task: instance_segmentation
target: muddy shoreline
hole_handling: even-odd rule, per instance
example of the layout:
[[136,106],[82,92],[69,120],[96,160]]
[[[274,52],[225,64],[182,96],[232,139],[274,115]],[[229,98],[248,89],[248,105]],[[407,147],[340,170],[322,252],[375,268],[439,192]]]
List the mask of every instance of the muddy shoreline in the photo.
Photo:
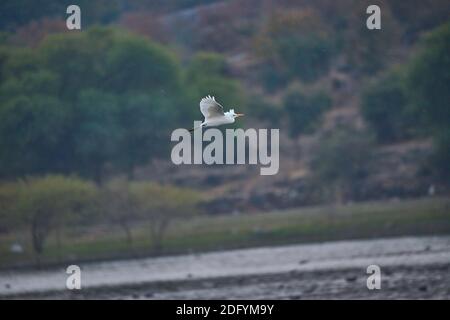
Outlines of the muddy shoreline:
[[295,271],[285,273],[236,277],[229,277],[206,279],[193,279],[178,281],[159,282],[128,286],[108,287],[93,288],[80,291],[59,291],[7,296],[1,298],[24,299],[156,299],[285,299],[291,300],[312,299],[450,299],[450,263],[445,265],[410,267],[389,267],[383,269],[382,278],[382,286],[380,290],[369,290],[366,285],[367,275],[363,269],[330,270],[301,272]]
[[[258,248],[192,255],[100,263],[83,266],[83,289],[72,291],[65,288],[66,273],[64,269],[35,272],[20,272],[0,273],[0,299],[192,299],[450,299],[450,236],[434,237],[414,237],[387,239],[332,242],[316,244]],[[366,283],[368,276],[366,268],[372,264],[378,265],[381,270],[381,290],[368,290]]]

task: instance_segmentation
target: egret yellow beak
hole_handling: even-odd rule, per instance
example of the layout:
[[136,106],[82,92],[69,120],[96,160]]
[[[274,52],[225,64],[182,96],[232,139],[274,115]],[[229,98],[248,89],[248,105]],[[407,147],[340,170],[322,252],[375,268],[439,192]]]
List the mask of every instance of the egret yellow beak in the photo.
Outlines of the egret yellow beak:
[[239,113],[237,115],[236,113],[236,118],[239,117],[241,117],[245,115],[246,114]]

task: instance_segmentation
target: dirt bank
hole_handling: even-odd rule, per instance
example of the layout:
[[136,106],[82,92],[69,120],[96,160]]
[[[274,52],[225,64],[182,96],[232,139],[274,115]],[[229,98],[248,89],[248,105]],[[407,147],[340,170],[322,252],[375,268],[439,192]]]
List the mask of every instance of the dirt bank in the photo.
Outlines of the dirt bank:
[[[450,236],[435,237],[415,237],[357,241],[347,241],[238,250],[204,254],[99,263],[82,266],[83,289],[79,291],[65,290],[66,270],[48,270],[36,272],[18,272],[0,273],[0,297],[7,298],[98,299],[317,299],[401,299],[405,298],[450,299]],[[368,290],[366,283],[368,275],[365,268],[376,263],[381,269],[381,290]]]

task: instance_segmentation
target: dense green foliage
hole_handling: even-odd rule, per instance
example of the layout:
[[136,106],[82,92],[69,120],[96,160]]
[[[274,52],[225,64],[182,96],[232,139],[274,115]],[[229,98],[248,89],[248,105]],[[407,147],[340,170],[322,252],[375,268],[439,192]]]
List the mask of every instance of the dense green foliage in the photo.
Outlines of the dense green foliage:
[[311,167],[314,177],[323,184],[325,191],[333,201],[341,203],[348,198],[357,186],[359,181],[368,174],[372,150],[373,139],[369,133],[351,128],[340,127],[332,132],[327,132],[322,136],[317,149],[311,161]]
[[[167,153],[168,144],[166,139],[171,129],[180,126],[189,126],[198,109],[191,107],[197,105],[199,97],[208,94],[218,94],[229,106],[240,102],[238,84],[228,78],[225,61],[218,55],[201,55],[194,57],[183,77],[181,68],[173,54],[165,48],[142,38],[109,28],[94,28],[82,33],[50,35],[35,51],[25,48],[2,48],[0,66],[5,79],[0,84],[0,176],[11,177],[52,172],[75,173],[101,181],[106,167],[132,175],[135,167]],[[180,120],[189,117],[189,122]],[[187,84],[184,89],[183,80]]]
[[422,41],[422,48],[409,64],[409,72],[408,79],[409,93],[412,97],[414,109],[416,113],[424,118],[424,120],[436,129],[450,129],[450,110],[449,106],[450,96],[450,61],[449,57],[450,47],[450,22],[429,33]]
[[288,117],[290,134],[294,136],[304,133],[311,133],[320,122],[322,114],[331,107],[331,98],[326,94],[322,92],[319,92],[308,95],[306,95],[299,90],[293,89],[285,96],[283,105]]
[[167,229],[172,221],[177,218],[185,218],[197,213],[196,207],[200,200],[200,198],[197,192],[181,188],[164,186],[149,182],[135,182],[130,185],[129,189],[130,197],[141,217],[149,221],[153,250],[158,253],[162,248],[162,242]]
[[132,182],[122,179],[113,179],[100,188],[89,182],[78,178],[55,175],[50,175],[39,178],[31,178],[13,183],[0,183],[0,222],[4,232],[11,226],[25,226],[29,228],[32,245],[34,252],[39,255],[44,252],[46,239],[54,232],[58,238],[62,229],[79,225],[90,224],[103,221],[116,224],[125,231],[128,243],[132,245],[131,223],[139,219],[149,221],[153,246],[160,250],[163,238],[170,222],[177,218],[187,217],[197,212],[197,205],[200,199],[197,192],[169,186],[162,186],[157,184],[144,182]]
[[293,11],[278,13],[271,16],[264,29],[257,40],[257,49],[268,63],[263,70],[263,75],[266,80],[266,84],[269,89],[275,87],[278,83],[283,84],[286,78],[297,78],[306,82],[310,82],[314,81],[325,74],[329,69],[334,52],[334,42],[327,27],[321,20],[320,16],[313,11],[307,10],[301,11]]
[[426,36],[422,43],[422,48],[409,65],[408,85],[411,98],[413,111],[417,116],[424,120],[425,124],[430,131],[435,140],[436,150],[434,158],[435,164],[442,178],[450,178],[450,172],[450,90],[450,21],[435,30]]
[[18,216],[29,226],[34,250],[37,254],[41,254],[44,249],[44,244],[51,231],[60,229],[63,224],[69,224],[73,223],[94,206],[91,205],[95,202],[96,194],[96,188],[91,184],[76,178],[68,178],[60,176],[48,176],[43,178],[34,178],[19,182],[16,188],[18,188],[18,197],[15,203],[15,210]]
[[[200,52],[192,58],[185,71],[184,80],[185,86],[189,100],[190,106],[197,106],[199,102],[199,97],[203,97],[209,95],[220,97],[221,103],[232,108],[241,106],[243,101],[243,94],[238,81],[231,79],[230,71],[224,57],[218,54],[212,53],[204,53]],[[198,117],[198,108],[189,108],[192,112],[192,117]]]
[[[319,199],[320,190],[332,201],[358,200],[357,191],[378,182],[377,169],[370,168],[371,158],[378,147],[391,150],[408,176],[419,164],[409,148],[385,145],[423,137],[433,139],[435,151],[427,166],[423,166],[424,180],[417,174],[418,185],[425,190],[428,183],[436,184],[436,192],[446,192],[450,176],[450,24],[448,20],[450,2],[446,0],[379,1],[382,13],[382,30],[368,30],[366,24],[368,0],[263,1],[177,0],[79,0],[82,13],[82,31],[68,31],[65,25],[67,1],[0,1],[0,231],[9,242],[22,242],[15,234],[28,230],[34,253],[41,255],[66,227],[75,239],[79,227],[95,225],[93,238],[103,226],[115,225],[123,232],[118,247],[105,241],[112,251],[122,248],[123,236],[127,239],[126,249],[146,247],[149,234],[154,251],[160,250],[169,225],[177,218],[179,225],[198,210],[199,195],[192,191],[142,180],[163,180],[161,173],[152,177],[152,169],[169,158],[170,132],[178,127],[191,128],[193,120],[202,120],[197,105],[205,95],[214,95],[224,106],[248,114],[238,125],[280,129],[280,151],[286,159],[281,178],[267,180],[267,185],[223,171],[224,177],[191,171],[175,177],[167,170],[168,180],[205,186],[213,180],[221,183],[208,196],[235,203],[225,208],[257,210],[252,201],[261,199],[282,206],[305,204],[301,198]],[[227,232],[219,228],[221,235],[211,233],[213,238],[226,242]],[[245,190],[237,201],[227,199],[241,187]],[[421,143],[418,158],[429,150],[425,139]],[[257,241],[260,235],[249,231],[246,242]],[[210,238],[199,239],[191,234],[190,241],[209,242]],[[175,235],[176,242],[185,242],[183,235]],[[303,188],[304,181],[311,182],[312,188]],[[237,240],[242,235],[231,231]],[[383,196],[374,192],[373,199]],[[372,131],[378,145],[373,144]],[[6,252],[8,244],[0,248]]]
[[404,82],[404,75],[396,71],[383,76],[366,88],[361,97],[361,107],[362,115],[373,129],[379,142],[390,143],[411,137],[418,128],[420,121],[413,115],[409,109],[409,102]]
[[450,134],[450,110],[449,106],[450,96],[450,61],[449,57],[450,47],[450,23],[446,23],[425,36],[421,43],[419,52],[403,67],[405,71],[392,70],[386,75],[380,77],[374,83],[367,87],[362,96],[361,107],[362,113],[366,120],[373,128],[380,142],[393,142],[419,134],[428,134],[434,138],[435,146],[435,153],[432,160],[433,170],[438,172],[441,177],[450,177],[449,165],[450,161],[450,148],[448,143]]

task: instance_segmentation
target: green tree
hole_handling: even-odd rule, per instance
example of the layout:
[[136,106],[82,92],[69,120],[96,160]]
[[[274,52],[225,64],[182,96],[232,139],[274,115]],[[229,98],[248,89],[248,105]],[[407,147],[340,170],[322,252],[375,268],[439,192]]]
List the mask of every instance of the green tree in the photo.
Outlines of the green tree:
[[[224,57],[221,55],[213,53],[203,53],[201,52],[193,57],[186,69],[184,80],[187,93],[188,102],[191,107],[199,104],[199,100],[207,95],[216,96],[224,106],[241,110],[244,105],[244,96],[239,83],[231,77],[229,67]],[[198,109],[191,108],[192,112],[191,117],[193,119],[198,116]],[[187,126],[192,125],[192,123],[185,125]]]
[[375,132],[378,141],[385,143],[393,142],[408,138],[414,135],[415,131],[418,131],[420,123],[409,110],[409,105],[408,96],[406,91],[404,75],[398,71],[392,71],[384,75],[368,86],[364,90],[361,97],[361,107],[362,115]]
[[[113,28],[95,27],[80,33],[67,33],[50,35],[35,50],[23,49],[0,50],[2,80],[0,87],[0,176],[22,176],[39,173],[74,173],[101,181],[107,166],[112,171],[125,171],[129,176],[133,175],[134,168],[166,153],[167,144],[165,138],[173,127],[180,125],[183,115],[194,109],[188,104],[182,82],[181,68],[171,51],[144,38],[132,35]],[[224,86],[232,92],[235,86]]]
[[123,230],[129,248],[132,248],[133,244],[133,237],[131,228],[131,224],[139,218],[139,212],[137,211],[136,204],[131,195],[128,180],[117,178],[115,178],[105,184],[101,190],[101,206],[104,218],[108,221],[119,226]]
[[431,158],[429,162],[435,169],[432,170],[441,181],[447,184],[450,178],[450,171],[449,167],[450,159],[450,150],[449,152],[450,144],[450,130],[443,130],[434,135],[434,143],[435,151]]
[[367,28],[366,23],[367,16],[366,9],[372,3],[368,1],[354,1],[348,8],[349,12],[345,12],[344,35],[344,40],[341,46],[347,62],[347,69],[355,72],[356,74],[371,75],[381,70],[395,60],[397,54],[395,51],[396,46],[401,40],[402,29],[395,18],[392,16],[389,5],[386,3],[377,4],[380,6],[382,18],[382,30],[371,30]]
[[168,131],[180,122],[177,118],[178,114],[174,109],[173,100],[164,95],[156,94],[152,95],[141,93],[139,94],[129,94],[121,97],[121,106],[118,111],[118,120],[120,127],[120,135],[118,143],[118,151],[113,160],[115,167],[126,173],[130,179],[134,177],[134,168],[138,165],[146,164],[150,160],[167,153],[169,145],[167,142]]
[[370,134],[350,128],[337,127],[335,130],[328,132],[322,136],[314,153],[310,164],[314,177],[318,183],[325,186],[324,189],[335,203],[341,204],[350,198],[355,189],[353,187],[367,175],[371,157],[372,138]]
[[290,136],[297,136],[303,133],[311,133],[320,122],[322,114],[331,107],[331,99],[325,92],[316,92],[306,96],[301,90],[294,88],[284,97],[283,107],[288,117]]
[[0,184],[0,233],[9,231],[13,230],[23,224],[23,222],[18,216],[16,210],[16,205],[18,198],[18,188],[17,183],[11,182],[4,182]]
[[73,129],[74,148],[73,153],[78,162],[80,174],[89,177],[93,177],[97,183],[101,183],[104,168],[107,163],[112,161],[117,156],[119,140],[123,129],[120,124],[117,96],[90,89],[91,90],[82,91],[72,113],[72,123],[78,124]]
[[450,96],[450,74],[449,70],[450,64],[448,53],[450,49],[450,21],[427,35],[423,40],[421,44],[421,48],[417,54],[409,64],[408,85],[409,92],[414,102],[413,107],[415,112],[426,120],[431,127],[438,129],[448,129],[450,124],[450,110],[449,106]]
[[188,217],[196,213],[197,209],[196,207],[200,199],[199,195],[195,191],[169,186],[163,186],[147,182],[135,182],[130,185],[130,190],[131,196],[141,216],[148,220],[150,225],[150,234],[152,242],[152,246],[155,253],[159,253],[162,249],[163,241],[166,232],[170,224],[174,219],[178,219]]
[[322,21],[320,16],[314,11],[309,9],[299,10],[281,11],[273,13],[256,40],[256,51],[271,65],[277,67],[278,72],[284,73],[290,77],[297,77],[306,82],[310,82],[314,81],[328,72],[333,57],[335,52],[335,44],[327,27]]
[[7,47],[9,46],[3,44],[3,42],[6,41],[2,38],[7,36],[0,32],[0,85],[5,79],[5,65],[7,61],[10,56],[10,47]]
[[408,40],[414,40],[421,31],[432,29],[444,23],[448,20],[448,12],[450,12],[450,3],[445,0],[411,0],[407,2],[401,1],[389,1],[387,2],[393,14],[405,28],[404,38]]
[[25,174],[43,173],[49,171],[49,164],[55,170],[62,170],[66,167],[65,162],[66,157],[63,153],[64,148],[60,148],[62,143],[60,138],[63,134],[64,128],[64,114],[62,110],[60,101],[51,96],[40,95],[28,96],[20,95],[8,101],[0,106],[0,175],[6,177],[22,176]]
[[136,36],[118,34],[115,40],[106,54],[106,67],[103,84],[107,91],[113,91],[118,93],[131,92],[165,93],[169,96],[174,94],[180,87],[181,74],[178,63],[172,53],[163,47],[157,44]]
[[270,102],[261,95],[253,95],[247,98],[247,104],[246,109],[253,115],[264,121],[268,121],[273,125],[278,124],[281,119],[281,108],[274,104]]
[[441,177],[450,177],[450,167],[446,161],[450,158],[450,148],[447,143],[450,135],[450,110],[449,106],[450,96],[450,61],[449,57],[450,43],[450,22],[447,23],[429,33],[422,41],[420,50],[409,64],[408,83],[408,93],[412,101],[411,107],[414,114],[424,120],[427,128],[435,139],[436,149],[435,159],[441,159],[436,162]]
[[52,175],[41,178],[32,178],[21,181],[19,187],[19,195],[17,203],[17,209],[20,215],[29,225],[33,249],[37,256],[38,263],[40,256],[43,253],[45,242],[51,232],[56,230],[58,242],[58,246],[60,246],[60,232],[63,225],[75,223],[86,210],[90,210],[93,206],[96,195],[96,188],[92,184],[76,178],[68,178],[61,176],[55,176]]

